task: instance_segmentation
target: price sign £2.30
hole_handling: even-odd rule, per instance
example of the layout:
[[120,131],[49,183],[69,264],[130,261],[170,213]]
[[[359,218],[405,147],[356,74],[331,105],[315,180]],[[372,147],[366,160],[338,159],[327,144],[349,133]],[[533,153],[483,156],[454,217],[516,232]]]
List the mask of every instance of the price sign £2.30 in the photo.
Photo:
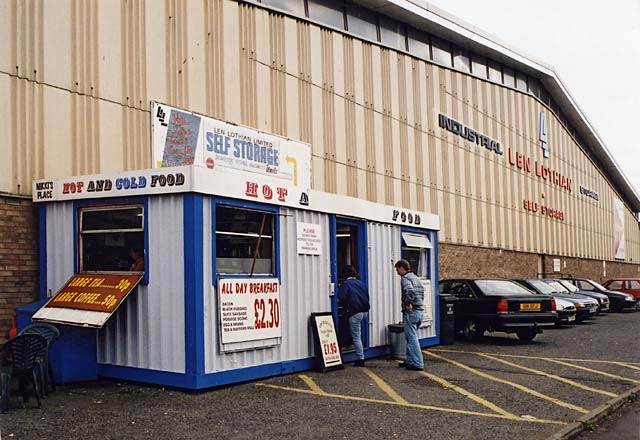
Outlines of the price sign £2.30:
[[280,292],[278,279],[222,278],[218,280],[219,314],[221,325],[221,336],[223,344],[275,338],[281,337]]

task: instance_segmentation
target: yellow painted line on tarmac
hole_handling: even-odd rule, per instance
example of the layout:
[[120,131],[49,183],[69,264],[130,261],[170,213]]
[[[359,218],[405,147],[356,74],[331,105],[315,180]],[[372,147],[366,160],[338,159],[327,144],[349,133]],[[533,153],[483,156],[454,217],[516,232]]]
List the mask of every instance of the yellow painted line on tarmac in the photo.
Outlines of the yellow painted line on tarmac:
[[315,382],[310,376],[304,375],[299,375],[299,378],[304,381],[307,386],[308,386],[310,390],[317,394],[322,394],[320,395],[326,394]]
[[461,414],[500,419],[512,420],[531,423],[535,423],[559,425],[567,425],[567,423],[562,421],[532,418],[525,418],[514,416],[507,416],[495,413],[486,413],[448,408],[427,405],[407,403],[406,404],[388,400],[383,400],[343,395],[321,392],[321,393],[311,390],[288,387],[264,383],[259,383],[255,385],[275,389],[325,397],[335,398],[344,400],[359,401],[378,404],[391,405],[415,409],[430,410],[441,412]]
[[553,397],[548,396],[525,386],[490,375],[456,361],[451,360],[436,354],[429,351],[423,350],[423,353],[449,363],[484,378],[511,386],[520,390],[526,393],[547,401],[551,402],[559,406],[567,408],[585,414],[589,412],[587,409],[580,407]]
[[[599,363],[610,364],[615,364],[640,370],[640,367],[635,367],[635,365],[640,365],[640,363],[632,362],[616,361],[604,360],[582,359],[555,357],[547,357],[533,356],[509,354],[493,353],[482,353],[495,356],[517,358],[529,359],[546,360],[551,359],[563,361],[574,362]],[[430,348],[430,351],[453,353],[477,354],[482,352],[471,351]]]
[[616,362],[616,365],[618,365],[629,368],[633,369],[638,370],[640,371],[640,367],[635,366],[625,362]]
[[633,379],[624,377],[617,375],[601,371],[565,362],[554,359],[545,359],[546,361],[558,364],[575,368],[581,370],[608,377],[623,381],[629,382],[637,384],[640,384],[640,380]]
[[596,393],[611,397],[616,397],[617,394],[587,386],[569,379],[539,370],[527,367],[500,359],[498,357],[482,353],[476,353],[477,355],[500,363],[526,371],[538,375],[562,382],[575,387]]
[[410,404],[394,390],[381,378],[374,373],[368,368],[362,368],[363,372],[376,383],[376,385],[390,397],[394,401],[398,403],[405,404]]
[[424,371],[421,372],[421,374],[449,389],[451,389],[480,404],[486,407],[499,414],[509,417],[513,417],[518,418],[517,416],[478,396],[456,385],[451,383],[444,379]]

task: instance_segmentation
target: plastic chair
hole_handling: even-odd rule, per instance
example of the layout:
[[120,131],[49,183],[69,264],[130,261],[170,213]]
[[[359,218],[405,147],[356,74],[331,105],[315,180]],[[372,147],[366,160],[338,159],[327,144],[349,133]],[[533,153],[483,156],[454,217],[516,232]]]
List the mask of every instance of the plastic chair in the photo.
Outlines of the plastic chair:
[[41,393],[43,397],[47,395],[49,382],[52,386],[52,391],[55,391],[55,382],[53,376],[53,372],[49,360],[49,347],[60,337],[60,331],[53,325],[45,323],[34,323],[27,326],[20,331],[19,335],[32,334],[43,336],[47,341],[47,348],[44,352],[42,357],[38,357],[37,362],[40,377]]
[[8,381],[6,393],[3,397],[7,403],[10,395],[10,382],[12,377],[18,377],[19,381],[19,388],[23,397],[23,402],[28,403],[27,380],[31,379],[38,403],[38,408],[41,408],[39,382],[36,371],[37,365],[37,358],[43,356],[43,352],[47,349],[47,340],[42,336],[34,334],[20,335],[6,342],[2,349],[10,351],[12,359],[12,367],[8,377]]
[[0,346],[0,413],[5,413],[8,409],[8,396],[12,373],[13,365],[13,356],[10,347],[5,344]]

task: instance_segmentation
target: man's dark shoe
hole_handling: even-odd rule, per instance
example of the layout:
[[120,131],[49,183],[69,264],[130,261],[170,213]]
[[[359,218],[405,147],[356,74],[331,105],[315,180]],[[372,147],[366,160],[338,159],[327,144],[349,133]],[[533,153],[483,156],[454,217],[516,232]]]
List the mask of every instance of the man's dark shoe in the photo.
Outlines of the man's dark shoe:
[[406,367],[407,370],[418,371],[423,371],[423,368],[413,365],[409,364]]
[[407,363],[405,362],[400,362],[398,365],[399,368],[405,368],[407,367]]
[[365,363],[364,360],[360,359],[354,362],[354,366],[357,367],[365,367]]

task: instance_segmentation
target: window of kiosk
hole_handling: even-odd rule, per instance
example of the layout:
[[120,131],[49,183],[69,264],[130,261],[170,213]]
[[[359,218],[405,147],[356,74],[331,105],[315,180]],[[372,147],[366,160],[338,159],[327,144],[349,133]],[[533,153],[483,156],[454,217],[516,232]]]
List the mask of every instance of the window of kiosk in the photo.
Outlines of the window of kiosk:
[[411,267],[412,272],[422,280],[425,286],[425,290],[423,322],[423,326],[428,325],[433,318],[432,311],[432,307],[433,295],[431,290],[426,288],[432,286],[429,280],[430,268],[430,252],[432,245],[427,234],[423,234],[414,232],[403,231],[402,234],[401,258],[407,260]]
[[216,228],[215,232],[216,248],[216,273],[222,275],[249,275],[276,276],[275,263],[274,233],[275,227],[275,213],[217,204],[215,210]]
[[133,205],[117,205],[94,207],[84,207],[79,209],[78,217],[79,231],[79,272],[144,272],[146,260],[145,254],[144,207],[141,203]]

